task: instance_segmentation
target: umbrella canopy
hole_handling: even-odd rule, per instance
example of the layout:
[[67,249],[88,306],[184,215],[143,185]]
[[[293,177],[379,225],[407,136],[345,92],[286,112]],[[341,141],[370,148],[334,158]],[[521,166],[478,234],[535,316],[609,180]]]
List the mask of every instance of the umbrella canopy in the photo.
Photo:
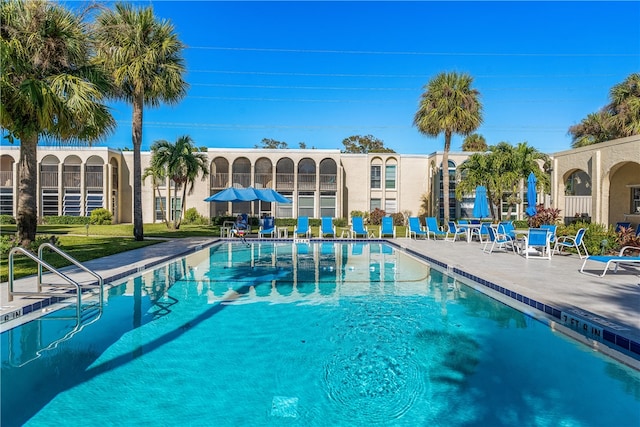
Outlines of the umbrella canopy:
[[292,201],[285,197],[281,194],[274,190],[270,188],[266,188],[262,189],[255,189],[255,192],[259,195],[259,200],[267,202],[274,202],[288,204],[292,203]]
[[477,186],[475,193],[475,197],[473,209],[473,216],[476,218],[486,218],[490,216],[489,207],[487,197],[487,192],[486,187],[482,186]]
[[267,202],[292,203],[292,202],[273,189],[256,189],[252,187],[242,188],[238,188],[230,187],[203,200],[209,202],[241,202],[254,201],[258,200]]
[[527,196],[528,206],[526,212],[529,216],[533,216],[537,213],[536,206],[537,200],[536,202],[537,196],[537,180],[533,172],[531,172],[528,177]]

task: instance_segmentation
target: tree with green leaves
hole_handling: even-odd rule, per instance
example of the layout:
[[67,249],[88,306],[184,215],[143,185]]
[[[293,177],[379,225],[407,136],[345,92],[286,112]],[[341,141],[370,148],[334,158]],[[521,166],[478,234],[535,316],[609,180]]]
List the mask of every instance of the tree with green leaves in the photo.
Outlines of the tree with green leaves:
[[[510,216],[512,205],[522,203],[518,196],[530,172],[535,174],[540,185],[547,189],[549,188],[549,176],[540,168],[541,164],[548,159],[547,155],[530,146],[525,142],[521,142],[515,147],[505,141],[490,147],[486,153],[473,153],[459,168],[461,178],[456,188],[456,196],[459,200],[466,194],[472,193],[478,185],[486,186],[488,198],[491,202],[490,208],[492,215],[497,218],[501,217],[502,199],[505,193],[509,195],[507,201],[509,205],[508,217]],[[494,205],[498,207],[497,217],[494,211]]]
[[[168,228],[171,228],[165,210],[165,202],[160,191],[160,184],[166,180],[166,170],[155,157],[156,156],[156,152],[152,150],[151,166],[145,168],[142,176],[143,184],[147,177],[151,179],[154,191],[160,203],[160,209],[162,218]],[[170,199],[170,194],[168,194],[166,199]]]
[[425,91],[422,95],[413,123],[418,129],[420,133],[434,138],[444,133],[444,150],[442,163],[443,167],[442,173],[443,177],[444,217],[445,223],[449,218],[449,180],[448,159],[453,134],[469,135],[479,127],[482,122],[482,106],[479,99],[479,92],[472,88],[473,78],[469,75],[452,72],[438,74],[424,87]]
[[344,139],[342,142],[345,148],[341,151],[344,153],[395,153],[395,151],[384,146],[384,142],[382,140],[370,135],[360,136],[362,135],[355,135]]
[[469,151],[482,152],[487,151],[488,147],[486,140],[481,134],[473,133],[465,138],[462,145],[462,151]]
[[287,149],[289,145],[285,142],[272,139],[268,138],[263,138],[261,141],[261,146],[257,145],[253,146],[257,149],[259,148],[266,149]]
[[204,152],[200,152],[195,146],[192,139],[188,136],[181,136],[173,144],[164,140],[155,141],[151,148],[153,153],[152,158],[152,167],[159,170],[162,169],[175,185],[175,193],[180,188],[182,189],[181,206],[181,211],[179,214],[175,211],[178,207],[176,203],[173,207],[174,210],[173,215],[174,220],[172,228],[179,229],[183,215],[186,209],[186,198],[187,194],[192,194],[195,180],[201,174],[204,181],[208,175],[208,157]]
[[596,113],[591,113],[578,124],[569,127],[569,133],[572,137],[572,147],[577,148],[616,139],[640,134],[640,73],[632,73],[623,82],[612,87],[609,94],[611,102]]
[[114,10],[108,9],[104,10],[98,15],[95,29],[97,62],[108,70],[117,88],[116,98],[132,104],[133,182],[133,234],[136,241],[144,240],[141,186],[142,177],[141,162],[142,128],[144,107],[159,107],[161,103],[176,104],[186,95],[188,85],[184,79],[185,67],[183,56],[184,45],[178,38],[173,26],[166,20],[160,20],[155,17],[152,7],[137,8],[127,3],[116,3]]
[[82,15],[77,15],[56,2],[12,0],[5,0],[0,3],[0,63],[2,67],[0,82],[0,125],[6,130],[9,141],[20,140],[20,155],[18,163],[17,238],[25,247],[36,238],[37,226],[37,166],[37,145],[43,140],[64,144],[92,143],[98,141],[114,130],[115,122],[103,100],[104,96],[110,89],[109,80],[99,67],[91,64],[91,44],[90,33]]

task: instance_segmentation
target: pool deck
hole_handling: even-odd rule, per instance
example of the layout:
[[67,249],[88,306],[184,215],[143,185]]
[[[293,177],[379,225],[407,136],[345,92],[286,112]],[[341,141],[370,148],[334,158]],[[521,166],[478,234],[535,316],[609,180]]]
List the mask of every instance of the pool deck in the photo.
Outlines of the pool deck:
[[[595,325],[604,325],[623,340],[631,341],[633,345],[640,343],[640,267],[621,268],[617,273],[610,271],[603,277],[581,274],[579,270],[583,262],[577,255],[555,255],[549,260],[527,258],[508,252],[496,251],[491,254],[483,253],[481,243],[462,241],[450,242],[419,239],[398,238],[388,240],[394,245],[421,258],[435,261],[459,278],[464,276],[489,283],[477,286],[499,287],[502,295],[533,307],[542,305],[549,308],[549,312],[560,310],[563,316],[576,314],[576,326],[583,326],[585,318]],[[173,240],[86,262],[85,266],[102,276],[106,284],[114,283],[128,276],[213,244],[218,238],[186,238]],[[8,302],[8,287],[7,282],[0,284],[0,326],[5,330],[24,320],[22,311],[24,307],[33,305],[33,297],[16,296],[13,301]],[[35,276],[14,281],[15,290],[35,288]],[[587,265],[587,271],[601,273],[605,264],[592,262]],[[68,266],[63,272],[69,271],[81,276],[87,274]],[[30,316],[37,315],[40,310],[33,310]],[[487,293],[495,293],[491,288]],[[348,239],[335,239],[342,242]]]

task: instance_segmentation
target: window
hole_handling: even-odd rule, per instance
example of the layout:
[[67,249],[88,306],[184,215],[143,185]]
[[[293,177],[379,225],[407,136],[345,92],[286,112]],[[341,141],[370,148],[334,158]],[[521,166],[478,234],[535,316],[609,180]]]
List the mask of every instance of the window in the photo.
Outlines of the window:
[[[275,206],[277,206],[276,212],[276,216],[280,218],[292,218],[293,216],[293,204],[283,204],[279,203]],[[291,200],[293,199],[293,195],[290,193],[282,193],[282,195]]]
[[632,191],[632,208],[631,213],[640,213],[640,189],[639,187],[635,187],[631,189]]
[[82,197],[79,191],[70,190],[72,191],[66,191],[63,198],[63,215],[70,216],[81,216],[81,203]]
[[374,211],[377,207],[377,209],[382,209],[381,199],[371,199],[370,202],[370,211]]
[[392,214],[397,212],[397,203],[396,199],[386,199],[385,202],[385,209],[384,209],[387,214]]
[[372,165],[371,168],[371,180],[370,184],[372,189],[380,189],[381,187],[381,166],[377,165]]
[[388,189],[395,189],[396,187],[396,165],[387,165],[385,168],[385,188]]
[[298,217],[303,216],[314,217],[314,195],[300,195],[298,198]]
[[57,189],[44,189],[43,187],[41,196],[42,200],[42,216],[59,216],[58,203],[58,194]]
[[102,192],[89,192],[86,197],[85,203],[86,209],[86,216],[90,216],[92,211],[99,208],[103,208],[103,196]]
[[320,216],[332,217],[335,217],[335,213],[336,199],[335,195],[321,195],[320,200]]
[[[0,215],[13,215],[13,188],[0,188]],[[57,202],[57,197],[56,200]]]
[[166,202],[166,198],[164,197],[156,197],[155,200],[155,220],[162,221],[164,221],[163,212],[166,216],[166,209],[167,211]]

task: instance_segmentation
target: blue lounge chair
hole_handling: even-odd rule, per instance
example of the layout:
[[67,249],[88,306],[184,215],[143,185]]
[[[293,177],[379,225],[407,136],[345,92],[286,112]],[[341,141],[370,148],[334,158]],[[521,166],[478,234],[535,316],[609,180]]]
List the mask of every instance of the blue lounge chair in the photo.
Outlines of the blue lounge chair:
[[391,236],[396,239],[396,231],[395,227],[393,223],[393,218],[389,216],[386,216],[382,218],[382,219],[379,231],[379,237],[381,238],[385,236]]
[[328,235],[332,235],[330,236],[336,237],[336,229],[334,225],[333,224],[333,219],[330,217],[322,217],[321,222],[320,237],[323,238]]
[[[601,277],[605,275],[609,269],[610,265],[615,264],[614,274],[615,272],[616,274],[620,265],[631,265],[640,267],[640,256],[625,256],[624,253],[628,250],[638,252],[640,252],[640,248],[625,245],[617,256],[588,256],[586,257],[580,270],[581,273],[600,276]],[[588,261],[593,261],[605,263],[605,267],[602,273],[598,275],[596,274],[590,273],[583,271]]]
[[358,236],[362,236],[366,238],[370,238],[370,233],[365,226],[363,217],[352,217],[352,223],[350,232],[352,238],[357,238]]
[[448,224],[448,229],[445,236],[445,240],[451,241],[454,242],[458,236],[464,236],[465,240],[466,238],[466,229],[463,229],[459,227],[458,226],[454,221],[449,221]]
[[429,237],[429,235],[433,235],[435,241],[438,236],[445,238],[447,233],[438,226],[436,217],[426,217],[426,224],[427,240]]
[[[509,244],[513,252],[515,253],[515,246],[512,239],[505,235],[498,232],[492,227],[488,227],[487,230],[489,238],[485,243],[483,248],[483,252],[487,253],[492,253],[495,248],[500,249],[507,251]],[[488,252],[487,251],[487,247],[491,244]]]
[[427,231],[423,230],[418,217],[409,217],[409,225],[406,231],[406,237],[412,238],[413,237],[418,238],[418,236],[423,236],[428,239]]
[[528,234],[524,239],[524,244],[522,248],[527,259],[529,259],[531,251],[529,250],[534,250],[541,255],[530,258],[551,259],[550,231],[545,228],[530,228]]
[[302,235],[307,238],[311,238],[311,230],[309,226],[309,218],[306,216],[301,216],[303,217],[299,217],[298,216],[296,229],[293,232],[293,237],[296,238],[300,235]]
[[[589,256],[586,246],[583,239],[586,229],[581,227],[577,232],[575,236],[561,236],[557,238],[553,248],[553,252],[561,252],[565,248],[575,248],[581,260],[582,259]],[[584,258],[580,251],[581,246],[584,252]]]
[[258,238],[260,238],[269,235],[273,238],[275,235],[275,219],[272,217],[266,217],[261,220],[261,224],[258,233]]

